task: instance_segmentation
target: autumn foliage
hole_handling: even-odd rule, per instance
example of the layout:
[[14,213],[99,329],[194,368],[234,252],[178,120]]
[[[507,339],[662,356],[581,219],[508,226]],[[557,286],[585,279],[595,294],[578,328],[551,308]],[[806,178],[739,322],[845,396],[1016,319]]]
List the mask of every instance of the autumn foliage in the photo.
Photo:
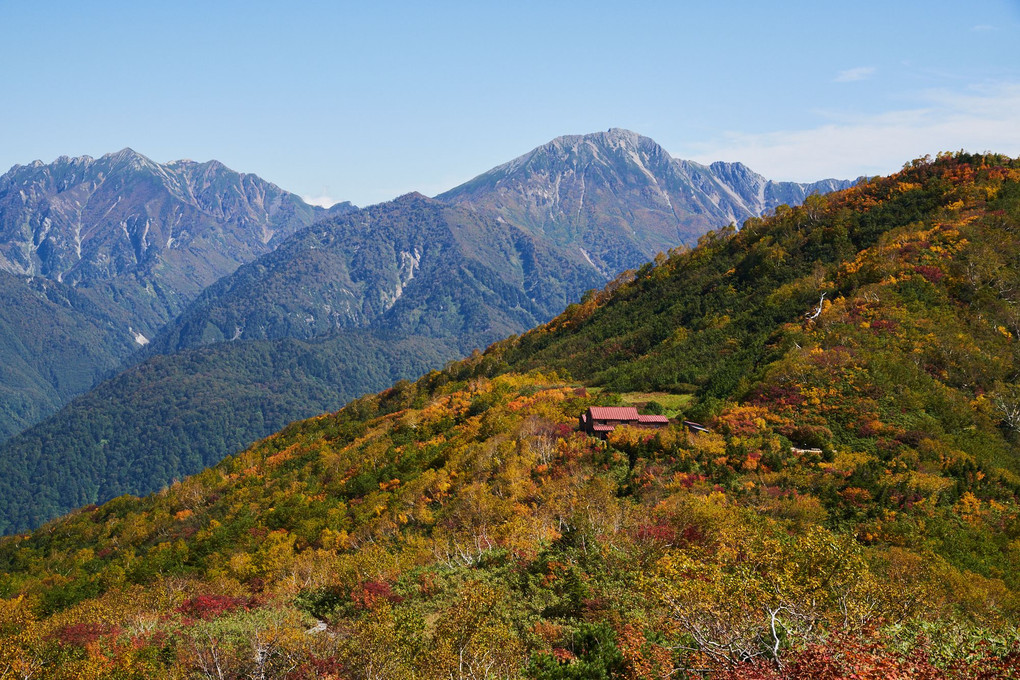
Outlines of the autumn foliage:
[[[33,533],[0,540],[0,677],[559,678],[812,678],[1020,678],[1020,458],[1020,270],[1020,163],[1003,157],[955,155],[915,162],[901,172],[707,238],[694,250],[674,253],[590,296],[552,323],[410,383],[356,400],[340,412],[297,423],[216,466],[145,499],[125,497],[77,511]],[[621,428],[604,441],[576,431],[577,418],[588,406],[647,402],[656,389],[673,424],[661,431]]]

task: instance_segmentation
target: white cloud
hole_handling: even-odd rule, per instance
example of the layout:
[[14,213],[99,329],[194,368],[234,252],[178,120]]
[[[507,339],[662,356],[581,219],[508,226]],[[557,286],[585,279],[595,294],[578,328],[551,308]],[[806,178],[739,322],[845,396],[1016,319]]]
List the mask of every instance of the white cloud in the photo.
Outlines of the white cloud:
[[335,199],[328,196],[323,195],[318,197],[304,196],[301,197],[304,202],[310,205],[318,206],[328,208],[339,202]]
[[834,82],[851,82],[864,80],[871,77],[877,70],[873,67],[857,67],[841,71],[834,80]]
[[693,161],[708,162],[719,160],[740,161],[771,179],[807,181],[828,177],[853,178],[860,175],[889,174],[914,158],[943,151],[967,150],[973,152],[990,151],[1020,156],[1020,83],[998,83],[960,91],[930,90],[917,95],[916,106],[873,115],[847,115],[810,129],[778,131],[756,134],[734,132],[705,144],[692,155]]

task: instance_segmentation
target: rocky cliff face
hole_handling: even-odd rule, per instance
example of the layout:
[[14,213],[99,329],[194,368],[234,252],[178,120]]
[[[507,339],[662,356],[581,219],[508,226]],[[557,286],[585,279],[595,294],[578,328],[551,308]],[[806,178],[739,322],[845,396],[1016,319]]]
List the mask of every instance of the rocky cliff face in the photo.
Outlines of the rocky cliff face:
[[[718,205],[727,207],[732,220],[738,224],[748,217],[761,215],[776,208],[779,204],[799,205],[811,194],[823,194],[848,188],[862,179],[850,180],[825,179],[810,183],[782,182],[768,180],[741,163],[716,162],[705,166],[689,161],[677,160],[692,176],[701,175],[708,179],[706,186],[711,194],[719,197]],[[728,196],[728,200],[722,200],[722,195]]]

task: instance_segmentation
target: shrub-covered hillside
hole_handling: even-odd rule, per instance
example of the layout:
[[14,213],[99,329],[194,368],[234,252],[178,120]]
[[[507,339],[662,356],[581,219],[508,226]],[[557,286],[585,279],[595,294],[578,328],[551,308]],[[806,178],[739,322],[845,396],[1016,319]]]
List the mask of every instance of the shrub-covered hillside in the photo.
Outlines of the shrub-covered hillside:
[[[1020,162],[1001,157],[960,155],[916,162],[902,172],[706,238],[698,248],[665,257],[571,308],[549,324],[419,380],[354,402],[338,413],[298,423],[208,470],[145,499],[126,497],[80,510],[31,533],[0,540],[0,673],[36,677],[633,678],[1017,677],[1020,672],[1020,560],[1017,351],[1020,340]],[[606,442],[575,432],[577,417],[588,406],[626,400],[704,423],[712,432],[695,435],[679,423],[661,432],[620,428]]]

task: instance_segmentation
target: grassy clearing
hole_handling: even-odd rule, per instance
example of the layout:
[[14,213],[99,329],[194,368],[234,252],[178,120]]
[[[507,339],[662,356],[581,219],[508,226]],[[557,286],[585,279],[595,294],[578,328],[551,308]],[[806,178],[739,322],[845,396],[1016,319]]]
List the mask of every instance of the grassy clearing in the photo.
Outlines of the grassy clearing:
[[664,406],[667,412],[666,415],[671,417],[675,415],[691,404],[693,400],[693,395],[685,394],[675,394],[663,392],[630,392],[620,394],[622,401],[627,404],[640,408],[649,402],[654,401]]

